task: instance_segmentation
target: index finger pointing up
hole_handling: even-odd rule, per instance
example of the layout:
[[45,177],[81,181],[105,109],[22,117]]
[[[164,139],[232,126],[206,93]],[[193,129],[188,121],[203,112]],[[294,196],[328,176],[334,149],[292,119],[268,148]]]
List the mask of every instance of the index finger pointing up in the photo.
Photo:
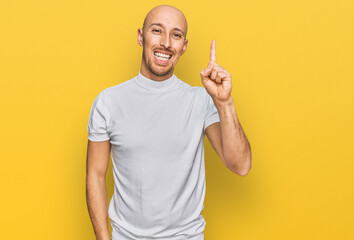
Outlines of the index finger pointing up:
[[215,46],[215,40],[212,40],[210,52],[210,61],[212,62],[216,62]]

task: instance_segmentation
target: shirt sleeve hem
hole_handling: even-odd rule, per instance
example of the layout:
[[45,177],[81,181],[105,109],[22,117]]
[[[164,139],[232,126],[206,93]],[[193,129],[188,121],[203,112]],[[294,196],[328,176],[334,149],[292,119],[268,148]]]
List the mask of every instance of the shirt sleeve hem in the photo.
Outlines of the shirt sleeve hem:
[[106,141],[106,140],[110,140],[109,136],[106,134],[89,134],[88,136],[88,140],[95,142]]
[[204,127],[204,132],[208,126],[214,123],[219,122],[220,122],[220,119],[217,113],[213,115],[208,118],[205,122]]

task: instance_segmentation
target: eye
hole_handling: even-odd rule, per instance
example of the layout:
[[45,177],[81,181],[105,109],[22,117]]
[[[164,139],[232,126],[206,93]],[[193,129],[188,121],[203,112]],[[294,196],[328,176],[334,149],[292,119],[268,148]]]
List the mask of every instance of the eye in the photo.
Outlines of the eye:
[[174,36],[180,38],[182,37],[181,34],[175,33]]
[[156,32],[160,32],[160,30],[158,29],[154,29],[151,31]]

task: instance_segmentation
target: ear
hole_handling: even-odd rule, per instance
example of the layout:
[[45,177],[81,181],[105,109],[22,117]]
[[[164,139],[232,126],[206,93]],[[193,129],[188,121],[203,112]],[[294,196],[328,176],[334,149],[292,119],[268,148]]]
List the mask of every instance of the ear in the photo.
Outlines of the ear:
[[185,39],[185,42],[182,50],[182,54],[184,54],[185,50],[186,51],[188,43],[188,39]]
[[137,32],[137,41],[140,46],[143,46],[143,32],[142,28],[139,28]]

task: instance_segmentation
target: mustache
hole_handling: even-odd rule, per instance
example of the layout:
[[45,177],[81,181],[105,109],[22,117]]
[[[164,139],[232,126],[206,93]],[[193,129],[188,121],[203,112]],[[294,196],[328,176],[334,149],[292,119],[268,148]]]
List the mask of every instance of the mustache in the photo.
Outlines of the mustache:
[[166,49],[156,49],[153,51],[159,51],[169,53],[172,55],[175,53],[171,51]]

